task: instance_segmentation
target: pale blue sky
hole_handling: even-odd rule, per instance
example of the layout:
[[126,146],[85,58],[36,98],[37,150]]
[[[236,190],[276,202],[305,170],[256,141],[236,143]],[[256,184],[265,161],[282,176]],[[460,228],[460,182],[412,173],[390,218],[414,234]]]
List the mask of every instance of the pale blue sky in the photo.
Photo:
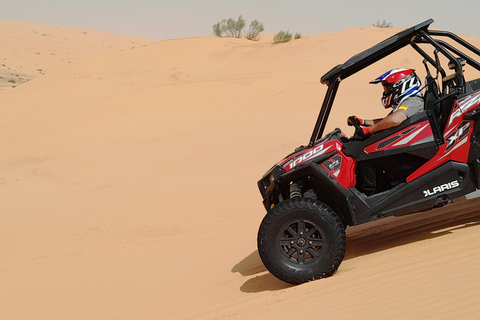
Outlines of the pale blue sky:
[[119,34],[159,40],[195,36],[212,36],[212,25],[225,18],[236,18],[241,14],[248,24],[256,19],[264,24],[266,33],[275,33],[281,30],[307,35],[331,32],[371,25],[377,21],[384,19],[395,27],[404,28],[414,25],[430,18],[435,20],[432,27],[457,33],[480,37],[480,0],[415,0],[386,1],[372,0],[343,1],[339,0],[324,1],[320,0],[240,0],[234,1],[202,0],[78,0],[0,0],[0,19],[34,22],[107,31]]

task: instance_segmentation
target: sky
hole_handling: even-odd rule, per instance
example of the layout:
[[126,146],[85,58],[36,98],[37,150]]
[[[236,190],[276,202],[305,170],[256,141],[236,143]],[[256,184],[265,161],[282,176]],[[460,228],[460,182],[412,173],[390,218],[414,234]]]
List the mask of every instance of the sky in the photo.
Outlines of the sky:
[[445,30],[459,34],[480,37],[480,0],[403,0],[399,1],[359,0],[344,1],[340,0],[239,0],[235,1],[225,0],[90,0],[0,0],[0,19],[43,23],[78,28],[107,31],[118,34],[158,40],[199,36],[206,37],[214,35],[212,26],[223,19],[236,18],[240,15],[245,19],[247,26],[255,19],[264,24],[265,33],[276,33],[282,30],[307,35],[333,32],[373,25],[378,21],[386,20],[399,28],[406,28],[432,18],[436,21],[430,27]]

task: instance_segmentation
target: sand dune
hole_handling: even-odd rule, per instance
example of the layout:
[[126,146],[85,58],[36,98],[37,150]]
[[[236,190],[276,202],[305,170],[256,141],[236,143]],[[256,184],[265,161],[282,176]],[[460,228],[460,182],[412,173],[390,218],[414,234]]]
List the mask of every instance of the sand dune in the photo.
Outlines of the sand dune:
[[93,30],[71,28],[45,24],[0,20],[0,44],[2,51],[0,58],[0,90],[10,89],[47,73],[53,68],[74,62],[80,59],[92,57],[104,53],[143,45],[155,42],[151,40],[131,37]]
[[[265,212],[255,183],[268,168],[298,146],[308,142],[325,90],[318,79],[333,66],[400,30],[368,27],[335,33],[314,35],[281,45],[228,38],[191,38],[149,43],[122,50],[87,57],[54,67],[50,72],[12,90],[0,92],[0,191],[0,285],[0,316],[6,319],[280,319],[297,316],[330,319],[474,319],[479,316],[480,259],[480,200],[458,201],[437,211],[384,220],[347,229],[348,247],[345,261],[333,277],[297,286],[287,285],[266,272],[256,252],[256,232]],[[393,56],[343,83],[338,100],[344,107],[336,110],[326,130],[339,126],[349,133],[344,121],[348,115],[383,116],[385,112],[380,106],[380,88],[367,82],[392,67],[409,65],[423,72],[421,63],[412,51]],[[32,43],[23,41],[18,50],[25,50]],[[467,38],[478,46],[480,39]]]

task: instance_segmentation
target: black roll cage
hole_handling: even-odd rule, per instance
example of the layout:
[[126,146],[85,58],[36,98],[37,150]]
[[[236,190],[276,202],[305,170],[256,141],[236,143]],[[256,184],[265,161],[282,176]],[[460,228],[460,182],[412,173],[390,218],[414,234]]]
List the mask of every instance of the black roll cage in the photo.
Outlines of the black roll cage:
[[[325,74],[321,79],[321,83],[328,86],[326,94],[318,117],[309,143],[310,147],[314,145],[316,141],[322,137],[339,85],[341,81],[404,47],[410,45],[430,64],[441,74],[443,80],[447,75],[436,59],[435,60],[419,47],[417,43],[425,43],[430,44],[434,47],[436,52],[439,52],[447,58],[454,66],[455,73],[449,78],[454,80],[453,84],[455,92],[459,94],[464,94],[466,85],[463,73],[462,65],[458,58],[464,59],[467,64],[480,71],[480,63],[473,59],[454,47],[442,40],[434,39],[433,36],[438,37],[448,37],[480,57],[480,50],[455,34],[445,31],[429,30],[428,28],[434,21],[432,18],[417,25],[400,32],[370,48],[352,57],[344,63],[335,67]],[[445,93],[445,85],[442,89],[442,94]]]

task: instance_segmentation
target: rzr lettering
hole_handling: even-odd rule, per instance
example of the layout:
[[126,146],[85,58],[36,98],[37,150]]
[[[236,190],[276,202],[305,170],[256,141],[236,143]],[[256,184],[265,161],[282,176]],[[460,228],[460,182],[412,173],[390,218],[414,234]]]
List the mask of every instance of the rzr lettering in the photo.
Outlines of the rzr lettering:
[[476,104],[480,102],[480,94],[476,94],[475,96],[467,98],[465,101],[460,102],[460,108],[464,111],[466,111],[471,107]]
[[452,114],[450,117],[448,126],[450,126],[455,118],[456,118],[462,115],[463,114],[461,109],[459,108],[457,108]]
[[476,95],[465,98],[465,100],[464,101],[460,101],[455,107],[456,108],[455,110],[450,117],[448,125],[450,126],[455,118],[459,117],[460,116],[464,113],[468,111],[471,107],[478,103],[480,103],[480,94],[476,94]]
[[459,182],[456,180],[453,181],[449,183],[434,187],[431,191],[429,190],[424,190],[423,192],[425,197],[431,196],[443,191],[452,189],[458,187],[459,187]]

